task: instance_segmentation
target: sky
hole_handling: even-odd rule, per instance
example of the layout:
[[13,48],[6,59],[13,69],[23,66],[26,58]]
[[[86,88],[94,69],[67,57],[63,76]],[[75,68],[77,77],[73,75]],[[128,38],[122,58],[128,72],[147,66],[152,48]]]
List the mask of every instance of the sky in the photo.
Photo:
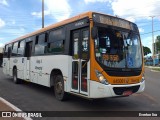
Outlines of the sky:
[[[44,10],[45,18],[44,25],[47,26],[63,20],[74,16],[87,11],[93,11],[120,17],[126,19],[135,23],[138,25],[142,42],[143,45],[149,47],[152,51],[152,16],[153,18],[154,39],[156,39],[156,36],[160,35],[160,0],[44,0]],[[10,41],[25,34],[30,33],[41,28],[41,12],[42,0],[0,0],[0,47],[5,45],[5,43]]]

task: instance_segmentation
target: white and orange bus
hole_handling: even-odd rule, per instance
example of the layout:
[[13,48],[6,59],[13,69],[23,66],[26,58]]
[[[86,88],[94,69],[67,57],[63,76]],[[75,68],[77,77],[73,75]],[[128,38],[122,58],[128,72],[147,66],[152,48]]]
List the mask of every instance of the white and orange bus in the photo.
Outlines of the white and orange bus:
[[49,87],[54,87],[55,97],[59,100],[64,100],[68,93],[73,94],[87,98],[99,98],[123,96],[128,96],[134,93],[139,93],[144,91],[145,86],[144,71],[143,54],[141,41],[137,25],[126,20],[116,17],[94,12],[87,12],[44,28],[16,39],[6,44],[4,49],[3,68],[3,72],[8,75],[13,76],[13,80],[15,83],[19,83],[23,80]]

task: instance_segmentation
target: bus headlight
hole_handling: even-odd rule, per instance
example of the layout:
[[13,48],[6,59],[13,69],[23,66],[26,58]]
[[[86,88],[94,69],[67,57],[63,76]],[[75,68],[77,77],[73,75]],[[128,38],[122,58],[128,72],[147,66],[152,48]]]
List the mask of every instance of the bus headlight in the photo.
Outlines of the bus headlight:
[[140,82],[142,82],[146,79],[145,78],[143,73],[142,78]]
[[102,74],[97,70],[95,70],[96,75],[99,80],[102,84],[108,85],[109,83],[108,82]]

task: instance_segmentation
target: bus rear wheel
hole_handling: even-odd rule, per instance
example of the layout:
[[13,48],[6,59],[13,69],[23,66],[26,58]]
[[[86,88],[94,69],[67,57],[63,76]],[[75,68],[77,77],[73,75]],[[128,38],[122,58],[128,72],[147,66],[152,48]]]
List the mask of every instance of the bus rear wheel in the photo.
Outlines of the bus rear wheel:
[[63,76],[61,75],[56,75],[54,82],[54,91],[56,99],[61,100],[59,101],[63,101],[67,99],[67,94],[64,90],[64,83]]
[[13,79],[14,83],[19,84],[20,83],[20,79],[17,78],[17,69],[15,67],[13,70]]

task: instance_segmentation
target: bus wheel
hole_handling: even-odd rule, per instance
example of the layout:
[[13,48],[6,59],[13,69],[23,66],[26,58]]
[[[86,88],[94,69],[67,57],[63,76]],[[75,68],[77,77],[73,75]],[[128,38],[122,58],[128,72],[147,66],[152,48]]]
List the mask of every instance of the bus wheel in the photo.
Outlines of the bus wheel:
[[19,84],[20,83],[20,79],[17,78],[17,69],[15,67],[13,70],[13,79],[14,83]]
[[56,75],[54,82],[54,91],[56,99],[60,100],[61,101],[66,100],[67,96],[67,94],[64,90],[64,83],[63,76],[61,75]]

